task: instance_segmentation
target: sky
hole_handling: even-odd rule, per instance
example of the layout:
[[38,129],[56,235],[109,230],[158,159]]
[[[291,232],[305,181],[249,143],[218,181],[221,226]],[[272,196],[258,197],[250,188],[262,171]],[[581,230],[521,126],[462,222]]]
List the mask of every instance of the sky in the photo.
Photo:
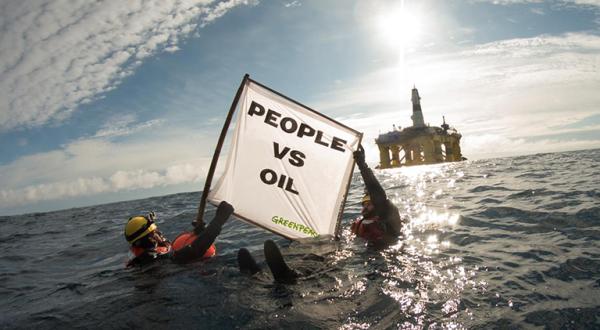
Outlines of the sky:
[[395,126],[411,126],[411,87],[419,88],[425,122],[439,127],[443,117],[462,134],[462,154],[470,159],[600,148],[600,0],[529,1],[525,0],[404,1],[300,0],[142,0],[116,1],[3,0],[0,5],[0,215],[39,212],[202,189],[216,141],[243,74],[363,133],[368,162],[375,166],[379,158],[373,139]]

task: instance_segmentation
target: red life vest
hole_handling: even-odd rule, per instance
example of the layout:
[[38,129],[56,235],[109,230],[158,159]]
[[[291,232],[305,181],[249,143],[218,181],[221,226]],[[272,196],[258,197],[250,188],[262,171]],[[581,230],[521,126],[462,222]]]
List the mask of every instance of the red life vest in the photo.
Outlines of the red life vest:
[[[171,244],[165,241],[165,245],[161,245],[152,250],[158,254],[156,255],[163,255],[169,253],[171,250]],[[141,255],[147,250],[143,248],[138,246],[131,246],[130,251],[135,255],[133,256],[137,257]]]
[[384,231],[383,231],[379,222],[379,216],[373,217],[368,219],[362,218],[355,220],[351,227],[351,231],[358,236],[369,241],[373,242],[383,240],[384,236]]

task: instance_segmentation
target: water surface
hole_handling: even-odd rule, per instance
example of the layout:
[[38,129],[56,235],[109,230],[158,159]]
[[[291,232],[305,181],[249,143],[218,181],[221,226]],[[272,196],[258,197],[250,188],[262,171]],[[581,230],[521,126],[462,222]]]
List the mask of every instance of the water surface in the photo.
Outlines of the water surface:
[[[0,328],[184,328],[337,328],[341,329],[436,328],[551,328],[589,329],[600,328],[600,149],[394,169],[375,172],[406,221],[402,241],[383,251],[366,250],[364,242],[351,236],[348,229],[351,221],[359,215],[362,184],[359,174],[354,177],[343,221],[345,229],[339,242],[318,241],[311,245],[292,243],[263,230],[233,219],[226,224],[217,243],[219,257],[206,262],[178,265],[167,262],[140,269],[125,269],[128,253],[123,234],[124,224],[130,215],[154,210],[158,215],[160,228],[170,239],[186,228],[194,218],[200,193],[187,193],[45,213],[0,217]],[[263,263],[262,245],[265,239],[273,239],[280,245],[290,265],[313,274],[293,285],[275,285],[267,271],[250,278],[238,272],[235,258],[238,248],[246,247]],[[212,218],[215,209],[209,208],[207,218]]]

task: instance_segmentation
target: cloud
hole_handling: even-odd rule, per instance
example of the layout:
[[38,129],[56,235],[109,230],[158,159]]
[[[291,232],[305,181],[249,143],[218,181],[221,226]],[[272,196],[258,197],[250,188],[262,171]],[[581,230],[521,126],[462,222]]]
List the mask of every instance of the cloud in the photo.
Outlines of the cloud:
[[181,40],[197,29],[210,23],[238,5],[249,4],[250,0],[231,0],[216,2],[209,0],[151,0],[92,2],[13,0],[0,2],[0,18],[2,22],[0,37],[0,100],[0,130],[43,125],[50,121],[59,121],[69,116],[79,105],[91,102],[104,93],[113,89],[149,56],[164,51],[171,52],[176,51]]
[[106,138],[130,135],[145,130],[156,129],[165,121],[157,119],[148,121],[141,123],[133,123],[136,121],[136,117],[132,114],[128,114],[124,115],[118,115],[110,118],[94,136],[96,138]]
[[[148,189],[200,182],[205,177],[209,162],[210,147],[205,142],[209,137],[201,133],[180,127],[174,128],[163,128],[159,130],[146,129],[163,122],[159,120],[138,123],[133,115],[123,115],[112,118],[93,136],[72,141],[55,150],[25,156],[0,167],[0,181],[3,185],[0,189],[0,208],[8,209],[44,201],[77,198],[105,193],[115,193],[141,189]],[[112,141],[116,136],[120,137],[119,142]]]
[[205,177],[204,165],[184,163],[170,166],[160,171],[150,171],[142,169],[127,171],[117,171],[108,178],[96,177],[81,177],[76,179],[31,185],[18,189],[0,189],[0,206],[7,208],[43,201],[70,198],[76,198],[103,193],[117,192],[168,186],[177,184],[198,182]]
[[583,118],[577,121],[572,122],[567,124],[562,123],[556,127],[554,128],[559,129],[575,129],[582,128],[587,129],[592,128],[596,126],[598,126],[599,132],[600,130],[600,110],[599,113]]
[[[471,2],[476,3],[491,3],[497,5],[504,5],[525,4],[532,4],[543,3],[543,0],[471,0]],[[559,0],[558,3],[571,4],[583,6],[600,6],[600,0]]]
[[478,3],[491,3],[497,5],[505,5],[522,4],[537,3],[541,3],[544,1],[542,0],[471,0],[471,2]]
[[129,171],[117,171],[106,181],[110,182],[109,188],[113,191],[130,190],[142,188],[148,189],[153,187],[185,183],[198,182],[203,179],[206,174],[203,166],[197,164],[183,163],[170,166],[161,171],[149,171],[141,169]]
[[596,6],[600,6],[600,0],[565,0],[565,2],[569,3],[573,3],[579,5],[585,5]]
[[284,4],[284,7],[287,8],[298,7],[302,5],[299,1],[295,0],[294,1],[287,3]]
[[538,15],[542,15],[542,16],[546,14],[544,10],[540,8],[531,8],[530,11],[535,14]]
[[250,4],[256,4],[259,2],[256,0],[230,0],[226,1],[219,2],[214,8],[208,8],[204,10],[205,16],[200,25],[202,27],[203,27],[224,15],[230,10],[235,7],[241,4],[247,5]]
[[533,56],[544,56],[556,54],[567,55],[570,53],[576,53],[583,54],[592,52],[596,52],[600,50],[600,36],[582,33],[569,33],[559,36],[543,35],[538,37],[514,39],[499,41],[485,44],[477,46],[473,49],[465,51],[465,55],[506,55],[515,58],[522,58],[533,59]]

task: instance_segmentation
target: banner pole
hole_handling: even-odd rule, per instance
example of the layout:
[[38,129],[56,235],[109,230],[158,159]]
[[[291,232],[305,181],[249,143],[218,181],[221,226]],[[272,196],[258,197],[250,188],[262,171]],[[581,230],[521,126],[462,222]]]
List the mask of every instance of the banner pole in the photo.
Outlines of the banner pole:
[[193,226],[197,226],[199,225],[204,226],[203,215],[205,210],[206,202],[218,160],[223,144],[235,110],[236,109],[244,87],[249,79],[249,74],[245,74],[232,103],[224,124],[216,147],[213,156],[207,177],[205,181],[205,184],[200,202],[196,219]]
[[[352,179],[354,174],[354,170],[356,162],[354,160],[353,163],[350,177],[347,183],[346,190],[341,204],[335,229],[334,239],[339,242],[340,236],[341,226],[340,226],[343,215],[343,210],[344,210],[347,197],[351,184]],[[357,148],[361,146],[363,134],[361,132],[360,135]]]

